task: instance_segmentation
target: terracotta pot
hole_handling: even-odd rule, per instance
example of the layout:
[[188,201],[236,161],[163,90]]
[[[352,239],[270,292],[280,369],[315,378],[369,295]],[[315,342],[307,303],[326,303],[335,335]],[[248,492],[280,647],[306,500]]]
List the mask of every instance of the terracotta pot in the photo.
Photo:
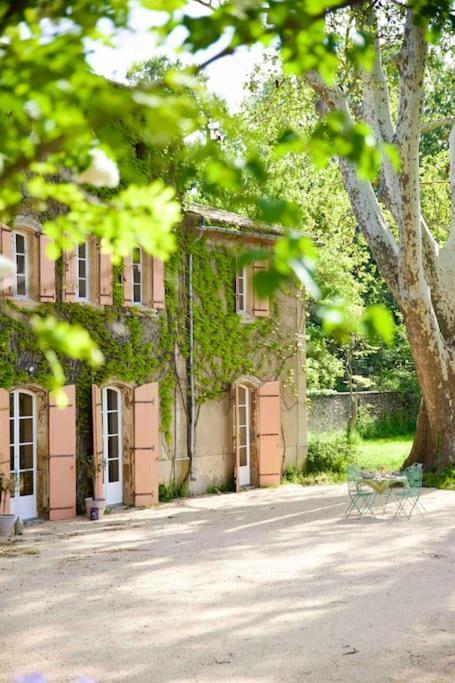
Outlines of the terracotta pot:
[[0,514],[0,536],[7,536],[11,535],[13,531],[16,518],[16,514]]

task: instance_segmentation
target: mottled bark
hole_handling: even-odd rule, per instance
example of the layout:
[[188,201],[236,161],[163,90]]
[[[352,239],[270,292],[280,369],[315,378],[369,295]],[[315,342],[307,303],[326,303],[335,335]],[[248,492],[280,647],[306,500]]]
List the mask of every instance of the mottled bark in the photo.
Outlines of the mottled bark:
[[[421,461],[425,470],[438,470],[455,463],[455,249],[455,126],[450,137],[450,152],[452,211],[452,224],[448,241],[441,249],[434,239],[421,213],[419,177],[419,145],[422,128],[423,88],[427,51],[424,28],[414,23],[412,12],[408,10],[404,22],[402,46],[394,61],[400,75],[400,101],[396,125],[394,130],[390,113],[387,83],[382,66],[380,39],[375,39],[376,58],[372,72],[362,75],[362,95],[364,115],[374,131],[379,143],[393,141],[400,153],[401,165],[397,172],[385,158],[381,170],[380,188],[374,188],[370,182],[359,179],[353,166],[344,159],[340,159],[340,166],[353,211],[375,258],[381,273],[402,312],[423,396],[414,445],[408,461]],[[339,110],[352,122],[347,93],[336,87],[330,87],[314,72],[306,77],[322,104],[321,112]],[[360,19],[361,27],[375,32],[377,25],[374,7],[370,7]],[[390,210],[398,229],[398,245],[386,220],[380,201]],[[433,124],[426,124],[426,130],[453,123],[450,117]]]

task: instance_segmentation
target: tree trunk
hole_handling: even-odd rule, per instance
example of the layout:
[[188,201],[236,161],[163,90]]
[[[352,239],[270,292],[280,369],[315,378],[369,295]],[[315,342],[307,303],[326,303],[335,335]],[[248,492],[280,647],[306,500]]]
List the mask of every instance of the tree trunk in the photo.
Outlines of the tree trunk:
[[422,397],[419,409],[415,435],[410,454],[404,462],[403,467],[406,467],[414,463],[422,463],[425,471],[433,471],[433,462],[438,450],[437,439],[431,428],[429,421],[424,399]]
[[409,455],[405,462],[406,467],[415,462],[422,462],[424,471],[439,471],[450,466],[455,466],[455,366],[447,344],[438,352],[429,342],[427,335],[423,333],[422,328],[414,325],[415,319],[411,321],[404,316],[409,339],[423,398],[420,404],[413,446]]

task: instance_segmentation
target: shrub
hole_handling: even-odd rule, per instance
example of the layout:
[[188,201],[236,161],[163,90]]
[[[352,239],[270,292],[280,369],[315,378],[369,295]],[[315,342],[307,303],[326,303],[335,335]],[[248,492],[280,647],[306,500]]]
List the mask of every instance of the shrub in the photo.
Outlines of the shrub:
[[424,473],[423,478],[423,485],[426,487],[430,487],[449,490],[455,490],[455,467],[450,467],[438,473]]
[[346,436],[342,435],[337,435],[327,438],[310,438],[308,450],[308,454],[305,465],[305,474],[312,474],[326,472],[333,472],[339,474],[344,473],[346,466],[350,463],[354,462],[356,453],[356,446],[352,440],[348,440]]
[[417,414],[413,406],[388,413],[379,418],[374,418],[370,413],[367,407],[360,406],[358,411],[356,423],[356,429],[362,438],[369,439],[383,438],[406,435],[415,432]]
[[283,475],[283,482],[290,483],[297,483],[307,485],[337,483],[344,480],[344,473],[347,465],[355,461],[357,449],[355,443],[344,435],[334,435],[326,438],[311,437],[309,443],[307,459],[302,467],[290,466]]

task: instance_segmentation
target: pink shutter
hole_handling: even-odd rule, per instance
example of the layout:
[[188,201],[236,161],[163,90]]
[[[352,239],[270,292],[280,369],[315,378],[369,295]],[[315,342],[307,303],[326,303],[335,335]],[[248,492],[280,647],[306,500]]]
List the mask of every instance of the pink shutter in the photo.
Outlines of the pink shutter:
[[[8,391],[0,387],[0,473],[8,479],[10,476],[10,430],[9,426],[10,410],[10,395]],[[1,502],[0,513],[5,514],[9,514],[9,494],[6,494],[6,500]]]
[[104,475],[103,458],[104,460],[103,445],[102,414],[101,391],[97,385],[92,385],[92,409],[93,431],[93,454],[95,471],[94,482],[94,496],[97,498],[104,498]]
[[76,249],[74,248],[65,252],[63,256],[64,270],[64,284],[63,299],[67,302],[74,302],[76,298]]
[[58,408],[50,397],[49,405],[49,521],[71,519],[76,516],[76,397],[74,384],[63,387],[68,399],[68,405],[64,408]]
[[123,261],[123,302],[124,306],[131,306],[133,303],[133,266],[131,257],[126,257]]
[[[13,244],[12,231],[5,225],[0,225],[0,239],[1,253],[7,258],[13,261]],[[3,283],[0,283],[0,295],[7,296],[13,296],[13,291],[12,287],[13,283],[12,276],[4,279]]]
[[99,262],[100,286],[99,290],[100,302],[101,305],[113,305],[113,269],[110,255],[100,252],[99,257]]
[[164,309],[165,305],[165,296],[164,273],[164,262],[156,258],[152,258],[152,306],[156,309]]
[[[253,315],[257,317],[269,317],[270,313],[269,298],[261,299],[254,290],[253,299]],[[262,271],[267,270],[267,264],[263,261],[256,261],[253,265],[253,288],[254,286],[254,275],[258,272]]]
[[39,236],[39,253],[40,273],[39,277],[40,281],[40,302],[55,302],[56,298],[55,273],[55,261],[51,259],[47,256],[47,246],[52,240],[42,232]]
[[239,492],[240,488],[240,478],[239,474],[240,460],[239,437],[239,389],[238,385],[235,385],[234,389],[233,402],[234,400],[232,422],[233,426],[233,436],[234,458],[234,479],[236,492]]
[[258,465],[259,486],[275,486],[280,484],[282,460],[281,435],[280,381],[271,381],[263,384],[259,387],[257,395],[258,403],[257,411]]
[[159,464],[159,399],[157,383],[149,383],[137,387],[134,391],[134,492],[135,507],[158,504]]

